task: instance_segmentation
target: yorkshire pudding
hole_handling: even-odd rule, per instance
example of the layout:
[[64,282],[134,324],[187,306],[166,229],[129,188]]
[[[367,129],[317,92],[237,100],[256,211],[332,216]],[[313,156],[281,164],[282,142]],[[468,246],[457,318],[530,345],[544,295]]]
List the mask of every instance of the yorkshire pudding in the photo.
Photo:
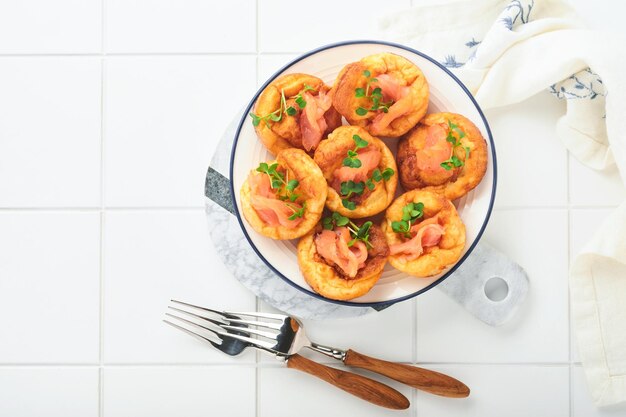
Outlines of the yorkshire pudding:
[[350,124],[362,127],[374,136],[393,137],[400,137],[414,127],[426,113],[429,101],[429,87],[422,71],[413,63],[401,56],[390,53],[382,53],[365,57],[359,61],[349,64],[341,70],[334,84],[333,105]]
[[465,227],[451,201],[441,195],[431,191],[413,190],[398,197],[387,209],[382,229],[385,234],[390,251],[389,263],[397,269],[417,277],[429,277],[437,274],[456,262],[460,257],[465,245]]
[[486,172],[487,164],[487,148],[485,140],[476,126],[468,119],[461,115],[452,113],[436,113],[427,115],[409,134],[400,140],[398,148],[397,157],[401,183],[405,189],[418,189],[431,190],[439,193],[451,200],[460,198],[478,185]]
[[263,90],[255,104],[254,110],[250,114],[257,133],[263,143],[271,153],[276,154],[284,149],[291,148],[303,149],[308,152],[312,152],[326,135],[337,127],[341,125],[341,116],[332,105],[332,97],[329,92],[330,88],[320,79],[314,76],[305,74],[288,74],[279,77],[273,81]]
[[363,129],[357,126],[341,126],[333,131],[326,140],[321,142],[314,154],[314,161],[320,168],[328,184],[328,197],[325,205],[330,209],[350,218],[362,218],[382,212],[392,201],[397,187],[397,168],[393,155],[387,146],[380,140],[372,136]]
[[260,164],[256,170],[252,170],[242,186],[240,193],[242,210],[245,218],[255,231],[270,238],[279,240],[296,239],[310,232],[320,220],[327,194],[327,185],[320,169],[304,151],[293,148],[279,152],[275,161]]

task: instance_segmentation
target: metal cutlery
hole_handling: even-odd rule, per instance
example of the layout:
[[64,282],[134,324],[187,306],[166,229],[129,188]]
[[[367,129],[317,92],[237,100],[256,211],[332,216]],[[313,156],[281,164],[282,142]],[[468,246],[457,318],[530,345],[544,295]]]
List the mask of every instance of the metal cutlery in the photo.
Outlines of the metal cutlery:
[[[347,392],[365,400],[383,407],[394,409],[406,409],[410,404],[408,399],[398,391],[382,383],[363,376],[322,365],[299,355],[291,349],[295,339],[289,338],[298,334],[299,321],[281,321],[280,315],[257,313],[252,317],[261,317],[275,322],[258,322],[242,318],[251,314],[221,312],[173,300],[171,301],[182,307],[193,309],[198,312],[189,311],[176,307],[169,306],[172,312],[188,316],[190,320],[174,313],[166,313],[167,317],[181,324],[165,319],[166,323],[190,335],[209,343],[224,353],[233,356],[240,354],[248,347],[254,347],[266,351],[287,362],[287,367],[308,373],[328,382]],[[247,326],[256,326],[274,330],[268,331],[253,329]],[[298,326],[283,333],[282,327]],[[252,335],[266,339],[253,338]]]

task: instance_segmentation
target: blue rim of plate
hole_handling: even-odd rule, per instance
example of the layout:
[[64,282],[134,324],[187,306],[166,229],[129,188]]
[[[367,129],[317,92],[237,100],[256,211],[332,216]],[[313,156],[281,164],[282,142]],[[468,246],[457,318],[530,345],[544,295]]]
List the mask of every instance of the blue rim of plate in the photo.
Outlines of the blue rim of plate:
[[[447,68],[431,57],[417,50],[397,43],[375,40],[349,40],[325,45],[310,51],[296,58],[278,70],[261,86],[247,106],[237,129],[233,143],[230,160],[230,188],[235,214],[245,237],[256,254],[269,268],[285,282],[299,290],[317,299],[336,304],[355,307],[384,307],[413,298],[429,290],[445,280],[460,266],[471,253],[481,238],[491,216],[495,199],[497,180],[497,173],[496,152],[492,134],[487,121],[482,110],[467,87]],[[486,129],[492,154],[493,184],[487,215],[475,239],[466,252],[446,274],[427,286],[413,293],[395,299],[376,302],[367,302],[361,303],[329,299],[319,294],[301,287],[279,272],[262,254],[254,244],[246,230],[243,220],[236,203],[233,176],[235,152],[243,124],[247,121],[248,115],[261,92],[275,79],[283,72],[300,61],[319,52],[333,48],[356,44],[376,44],[395,47],[411,52],[433,63],[451,77],[467,95],[474,105],[480,116]]]

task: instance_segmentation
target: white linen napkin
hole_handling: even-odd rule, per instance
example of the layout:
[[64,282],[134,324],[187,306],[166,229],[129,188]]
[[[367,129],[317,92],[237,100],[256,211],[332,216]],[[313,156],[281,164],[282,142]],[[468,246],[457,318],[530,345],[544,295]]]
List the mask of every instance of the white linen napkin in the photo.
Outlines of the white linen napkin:
[[[567,100],[567,114],[558,122],[557,131],[566,148],[580,161],[594,169],[604,169],[616,162],[622,178],[626,182],[626,86],[624,69],[626,65],[625,40],[614,34],[586,30],[572,8],[563,0],[456,0],[422,5],[382,18],[380,22],[382,37],[413,47],[439,60],[466,84],[484,109],[520,102],[547,88],[558,98]],[[594,402],[600,406],[626,401],[626,201],[608,218],[582,252],[576,257],[570,270],[571,302],[581,357]]]

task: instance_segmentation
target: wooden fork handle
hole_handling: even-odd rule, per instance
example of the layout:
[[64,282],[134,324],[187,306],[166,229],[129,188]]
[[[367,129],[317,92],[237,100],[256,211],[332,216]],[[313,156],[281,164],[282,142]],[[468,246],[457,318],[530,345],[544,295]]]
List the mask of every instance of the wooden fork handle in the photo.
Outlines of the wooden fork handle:
[[296,369],[317,377],[337,387],[362,399],[377,405],[388,408],[401,410],[409,407],[409,400],[402,394],[396,390],[384,384],[366,377],[326,366],[318,363],[296,354],[290,357],[287,362],[288,368]]
[[348,350],[343,363],[348,366],[365,369],[385,376],[405,384],[421,390],[445,397],[462,398],[469,396],[470,390],[466,385],[454,378],[438,372],[408,365],[385,361],[367,356],[352,350]]

